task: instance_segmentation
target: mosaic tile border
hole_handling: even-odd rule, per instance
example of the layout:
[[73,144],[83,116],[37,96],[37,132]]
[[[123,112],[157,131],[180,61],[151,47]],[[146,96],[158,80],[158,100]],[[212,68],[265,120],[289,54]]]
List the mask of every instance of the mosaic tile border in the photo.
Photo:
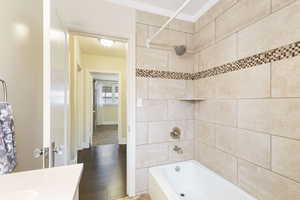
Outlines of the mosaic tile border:
[[194,74],[194,73],[173,72],[167,71],[165,71],[153,70],[137,68],[136,71],[136,75],[137,77],[150,78],[170,79],[183,80],[193,80]]
[[186,80],[195,80],[209,77],[227,73],[244,69],[254,67],[259,65],[266,64],[277,61],[294,57],[300,55],[300,41],[294,43],[274,49],[238,60],[233,62],[227,63],[223,65],[215,67],[209,69],[194,73],[190,73],[174,72],[166,71],[152,70],[137,68],[136,71],[136,77],[155,78],[169,79]]

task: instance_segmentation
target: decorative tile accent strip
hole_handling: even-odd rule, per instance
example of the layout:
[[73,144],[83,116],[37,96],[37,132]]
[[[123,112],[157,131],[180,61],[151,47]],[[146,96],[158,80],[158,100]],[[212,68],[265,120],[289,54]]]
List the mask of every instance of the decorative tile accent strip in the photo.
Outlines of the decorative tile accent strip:
[[235,71],[253,67],[260,65],[282,60],[294,57],[300,55],[300,41],[294,43],[274,49],[261,53],[251,56],[229,63],[219,66],[215,67],[195,73],[172,72],[168,71],[163,71],[143,69],[137,68],[136,71],[136,77],[155,78],[169,79],[190,80],[195,80],[205,78],[222,74]]
[[206,70],[195,73],[193,77],[194,80],[218,75],[239,70],[257,66],[258,65],[266,64],[269,63],[293,57],[300,55],[300,41],[295,43],[294,43],[278,48],[274,49],[261,53],[241,59],[236,61],[219,66]]
[[190,73],[177,72],[163,71],[153,70],[143,69],[137,68],[136,71],[136,75],[137,77],[152,78],[170,79],[185,80],[193,80],[194,73]]

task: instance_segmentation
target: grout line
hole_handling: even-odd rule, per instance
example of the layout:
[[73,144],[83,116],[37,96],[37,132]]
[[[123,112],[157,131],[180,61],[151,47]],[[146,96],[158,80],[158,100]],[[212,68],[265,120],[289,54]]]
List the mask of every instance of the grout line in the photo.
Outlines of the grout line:
[[273,149],[272,144],[272,138],[273,140],[272,136],[273,137],[271,134],[270,139],[270,150],[269,148],[270,152],[270,153],[269,163],[270,161],[269,165],[271,171],[272,169],[272,156],[273,158],[272,151],[272,147]]
[[272,15],[273,11],[272,13],[273,9],[273,0],[270,0],[270,12]]
[[272,71],[273,67],[273,63],[271,61],[270,66],[270,78],[269,76],[270,80],[270,92],[269,90],[270,94],[270,98],[273,98],[272,84],[272,78],[273,80],[272,74],[273,76]]
[[137,65],[137,77],[146,77],[166,79],[177,79],[181,80],[185,79],[190,80],[195,80],[217,76],[232,72],[250,69],[254,69],[256,67],[263,66],[261,65],[272,63],[277,61],[290,59],[300,55],[300,41],[298,41],[293,43],[276,48],[272,49],[250,56],[230,62],[204,70],[194,73],[176,72],[156,70],[146,69],[140,69]]
[[[247,160],[243,158],[239,157],[238,156],[233,154],[229,152],[227,152],[217,147],[215,147],[215,149],[219,151],[229,155],[239,160],[247,162],[255,166],[263,169],[273,173],[274,174],[287,179],[289,180],[300,184],[300,181],[298,181],[292,178],[286,176],[270,169],[257,164],[252,161]],[[205,145],[211,147],[209,148],[213,148],[213,147],[214,146],[210,145],[204,143],[200,140],[199,142]]]
[[299,0],[295,0],[293,1],[278,9],[274,11],[273,10],[273,5],[272,8],[272,14],[275,13],[279,12],[280,11],[285,9],[298,1]]
[[[202,98],[205,99],[202,101],[233,101],[237,100],[240,101],[255,100],[259,100],[263,101],[270,100],[299,100],[300,98],[300,97],[264,97],[242,98],[204,98],[206,97]],[[177,100],[181,98],[179,97],[176,97],[172,98],[142,98],[145,100],[159,101],[170,100]],[[196,101],[195,103],[197,103]]]
[[207,121],[203,120],[195,119],[195,121],[199,121],[203,123],[210,124],[216,126],[227,128],[235,128],[241,130],[247,131],[254,132],[258,134],[260,134],[276,137],[290,140],[299,141],[300,143],[300,137],[299,139],[295,138],[287,137],[285,136],[275,135],[271,133],[261,131],[253,130],[255,129],[250,129],[239,127],[232,126],[230,125],[226,125],[214,122]]

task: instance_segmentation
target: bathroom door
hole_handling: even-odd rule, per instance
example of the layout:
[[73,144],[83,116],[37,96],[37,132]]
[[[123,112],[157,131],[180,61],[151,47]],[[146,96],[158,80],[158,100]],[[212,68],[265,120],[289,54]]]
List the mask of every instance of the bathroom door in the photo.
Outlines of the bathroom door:
[[44,0],[44,149],[48,149],[49,153],[45,160],[45,166],[54,167],[68,164],[69,156],[69,145],[68,143],[69,139],[68,135],[69,131],[69,123],[68,96],[69,90],[68,83],[69,79],[68,70],[68,60],[67,37],[67,33],[56,12],[55,5],[56,0]]
[[[32,0],[0,0],[0,78],[6,81],[8,90],[8,103],[12,105],[15,127],[17,158],[17,166],[16,171],[21,171],[39,169],[43,167],[43,161],[42,157],[34,158],[33,153],[34,149],[43,147],[43,6],[42,1]],[[2,100],[2,91],[0,88],[0,103]]]

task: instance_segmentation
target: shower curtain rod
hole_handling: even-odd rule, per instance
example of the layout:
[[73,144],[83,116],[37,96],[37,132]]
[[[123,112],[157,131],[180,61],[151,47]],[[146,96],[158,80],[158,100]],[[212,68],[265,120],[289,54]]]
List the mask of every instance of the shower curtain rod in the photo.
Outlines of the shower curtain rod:
[[149,38],[146,41],[146,45],[148,49],[150,46],[150,44],[154,38],[160,34],[170,23],[173,19],[177,17],[181,12],[192,0],[186,0],[181,6],[167,22],[155,33]]

